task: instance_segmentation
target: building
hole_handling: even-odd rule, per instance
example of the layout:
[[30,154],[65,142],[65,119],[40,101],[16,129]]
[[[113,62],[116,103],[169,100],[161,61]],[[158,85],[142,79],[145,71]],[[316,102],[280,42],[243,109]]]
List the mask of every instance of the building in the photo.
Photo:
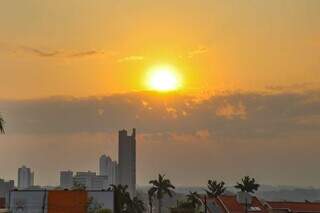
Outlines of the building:
[[230,212],[239,213],[255,212],[260,213],[267,213],[270,211],[269,210],[262,200],[260,200],[256,197],[244,192],[240,192],[235,195],[222,195],[218,196],[215,198],[208,198],[207,203],[208,209],[210,213],[232,213]]
[[[113,210],[114,208],[114,193],[109,191],[93,190],[87,192],[89,200],[91,201],[90,204],[91,205],[93,206],[97,204],[102,208]],[[89,207],[90,209],[90,206]]]
[[109,156],[103,155],[102,155],[99,160],[99,175],[102,176],[107,176],[108,178],[108,185],[114,184],[116,185],[118,181],[118,164],[116,161],[112,161],[112,160]]
[[73,178],[73,184],[76,185],[84,186],[87,190],[107,190],[109,185],[108,184],[108,177],[106,176],[99,176],[94,172],[89,171],[87,172],[77,172],[75,176]]
[[207,202],[208,212],[213,213],[246,213],[250,212],[261,213],[308,213],[306,212],[320,213],[320,203],[316,202],[303,202],[273,201],[265,201],[261,200],[255,196],[252,195],[245,192],[240,192],[235,195],[221,195],[214,198],[207,198]]
[[0,197],[5,197],[6,195],[9,191],[14,189],[14,180],[4,181],[6,180],[0,179]]
[[10,205],[9,207],[10,213],[87,213],[89,209],[100,208],[109,209],[114,213],[114,196],[113,192],[105,191],[94,191],[72,190],[15,190],[10,193]]
[[61,171],[60,174],[60,187],[65,188],[71,188],[73,185],[73,172],[71,171]]
[[103,176],[107,176],[108,174],[108,160],[109,162],[108,158],[110,159],[111,161],[110,157],[108,157],[105,154],[103,155],[99,158],[99,175]]
[[9,197],[10,203],[9,208],[11,213],[21,213],[19,212],[26,213],[38,213],[42,212],[46,204],[46,191],[42,190],[15,190],[10,193],[10,199]]
[[110,174],[108,178],[110,179],[108,179],[109,181],[109,185],[112,184],[117,185],[119,182],[119,174],[118,176],[119,170],[118,172],[119,168],[118,163],[117,161],[112,161],[110,170]]
[[279,202],[271,201],[267,201],[266,204],[268,208],[269,208],[271,213],[305,213],[307,212],[312,213],[310,212],[316,213],[320,213],[320,203],[318,202],[307,202],[309,201],[303,202],[293,202],[283,201]]
[[26,167],[27,166],[22,166],[22,167],[18,169],[18,188],[21,189],[26,189],[33,186],[34,184],[34,174],[35,173],[31,172],[31,169]]
[[50,213],[87,213],[87,204],[89,200],[86,191],[77,190],[75,191],[62,191],[54,190],[48,192],[47,205],[47,212]]
[[5,207],[6,206],[6,202],[8,202],[9,195],[10,191],[14,189],[14,181],[12,180],[6,181],[2,179],[0,179],[0,209]]
[[132,135],[128,135],[126,130],[123,130],[119,131],[119,151],[118,149],[119,155],[118,153],[119,161],[118,159],[119,165],[119,183],[123,185],[128,185],[128,190],[131,195],[135,195],[136,183],[136,131],[137,130],[133,129]]
[[0,197],[0,209],[5,209],[6,207],[6,199],[4,197]]

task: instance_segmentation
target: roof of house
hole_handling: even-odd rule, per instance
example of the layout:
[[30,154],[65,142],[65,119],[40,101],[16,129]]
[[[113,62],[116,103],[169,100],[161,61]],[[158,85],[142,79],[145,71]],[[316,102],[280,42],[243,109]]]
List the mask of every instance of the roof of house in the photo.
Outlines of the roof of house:
[[[236,196],[237,195],[221,195],[219,196],[213,200],[220,208],[223,212],[228,213],[245,213],[246,211],[246,207],[245,205],[238,202]],[[248,207],[248,212],[252,212],[267,213],[268,211],[267,207],[256,197],[254,195],[252,198],[252,202]]]
[[310,202],[293,202],[281,201],[277,202],[273,201],[267,201],[267,204],[273,209],[279,209],[288,210],[288,212],[299,213],[315,212],[319,212],[320,213],[320,203]]

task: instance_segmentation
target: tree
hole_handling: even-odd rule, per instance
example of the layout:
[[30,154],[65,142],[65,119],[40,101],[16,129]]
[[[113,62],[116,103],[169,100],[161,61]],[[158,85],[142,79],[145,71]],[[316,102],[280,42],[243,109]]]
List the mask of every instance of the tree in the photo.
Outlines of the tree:
[[165,195],[167,195],[172,198],[174,191],[172,190],[176,188],[171,184],[171,183],[169,179],[165,179],[165,175],[163,175],[159,174],[157,180],[152,180],[148,182],[151,184],[152,184],[152,186],[149,191],[150,191],[150,194],[154,195],[155,193],[157,200],[158,198],[158,213],[161,213],[162,207],[162,200]]
[[209,198],[210,197],[216,197],[224,193],[226,189],[225,186],[225,182],[221,181],[219,182],[215,180],[208,180],[208,182],[207,186],[208,190],[205,190]]
[[177,201],[177,208],[175,209],[180,209],[180,211],[188,209],[189,210],[195,210],[195,208],[192,204],[191,202],[184,200],[179,200],[181,201]]
[[258,190],[258,189],[260,186],[261,185],[257,184],[254,178],[250,178],[249,176],[245,176],[245,177],[241,179],[241,182],[237,182],[237,185],[236,183],[235,188],[239,189],[243,192],[253,193]]
[[151,187],[148,191],[148,199],[150,211],[150,213],[152,213],[153,209],[153,203],[154,195],[153,190]]
[[0,114],[0,133],[3,134],[5,133],[4,128],[4,120],[1,116]]
[[196,192],[192,192],[190,191],[188,195],[187,193],[187,201],[191,204],[194,209],[196,209],[200,207],[201,206],[200,195]]
[[97,209],[96,213],[112,213],[112,210],[103,208],[98,210]]
[[125,212],[126,208],[129,206],[130,200],[130,196],[128,191],[127,193],[128,186],[126,185],[120,185],[122,184],[116,185],[112,184],[108,190],[114,192],[115,200],[115,211],[116,213]]
[[97,201],[92,198],[94,197],[90,197],[88,200],[87,205],[88,206],[87,209],[87,213],[96,213],[102,209],[102,205],[97,202]]
[[136,196],[131,200],[130,198],[127,208],[127,212],[130,213],[141,213],[145,211],[146,209],[144,204],[142,200],[141,200]]

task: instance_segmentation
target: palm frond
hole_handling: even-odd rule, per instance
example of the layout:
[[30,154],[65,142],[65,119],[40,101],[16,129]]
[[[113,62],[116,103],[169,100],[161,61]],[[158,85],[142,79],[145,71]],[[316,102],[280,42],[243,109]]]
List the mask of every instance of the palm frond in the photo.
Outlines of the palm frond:
[[5,133],[4,126],[4,120],[1,116],[0,114],[0,133],[4,134]]

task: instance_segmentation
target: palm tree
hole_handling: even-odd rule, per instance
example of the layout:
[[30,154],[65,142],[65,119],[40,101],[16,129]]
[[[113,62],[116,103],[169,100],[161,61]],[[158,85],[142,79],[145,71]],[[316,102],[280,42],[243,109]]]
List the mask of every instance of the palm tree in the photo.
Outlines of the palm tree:
[[250,178],[249,176],[244,176],[246,177],[242,178],[240,184],[238,181],[237,184],[236,183],[235,188],[239,189],[243,192],[253,193],[258,190],[258,189],[260,186],[261,185],[257,184],[254,178]]
[[5,133],[4,128],[4,120],[1,116],[0,114],[0,133],[4,134]]
[[130,202],[128,204],[127,212],[132,213],[141,213],[145,211],[146,209],[144,204],[142,200],[141,200],[136,196],[131,200],[130,198]]
[[128,191],[127,193],[128,186],[126,185],[120,185],[122,184],[117,185],[111,184],[109,189],[108,190],[108,191],[112,191],[114,192],[115,200],[115,212],[123,212],[124,208],[129,206],[130,200],[130,196]]
[[190,191],[188,195],[186,196],[187,198],[187,200],[190,204],[191,202],[192,207],[195,209],[197,209],[200,205],[201,207],[200,195],[196,192],[192,192]]
[[158,200],[158,213],[161,213],[162,207],[162,200],[165,195],[167,195],[172,198],[174,191],[172,190],[176,188],[171,184],[171,183],[169,179],[165,179],[165,175],[163,175],[159,174],[157,180],[152,180],[148,182],[151,184],[152,184],[152,186],[149,191],[151,192],[149,193],[153,195],[155,194]]
[[154,196],[153,190],[151,187],[148,191],[148,201],[149,203],[150,213],[152,213],[153,204],[153,200]]
[[225,186],[225,182],[221,181],[219,182],[215,180],[208,180],[208,182],[207,186],[208,190],[205,190],[209,198],[210,197],[216,197],[224,193],[226,189]]

